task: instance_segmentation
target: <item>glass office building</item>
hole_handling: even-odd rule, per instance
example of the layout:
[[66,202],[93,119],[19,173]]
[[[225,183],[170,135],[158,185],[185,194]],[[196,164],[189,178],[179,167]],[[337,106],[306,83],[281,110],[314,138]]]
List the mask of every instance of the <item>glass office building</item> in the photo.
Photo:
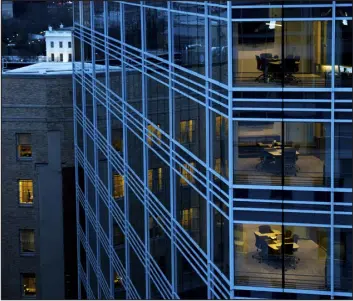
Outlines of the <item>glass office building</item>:
[[352,3],[347,1],[258,0],[227,1],[74,1],[74,73],[73,77],[76,163],[79,296],[86,298],[170,299],[199,297],[220,299],[239,298],[352,299]]

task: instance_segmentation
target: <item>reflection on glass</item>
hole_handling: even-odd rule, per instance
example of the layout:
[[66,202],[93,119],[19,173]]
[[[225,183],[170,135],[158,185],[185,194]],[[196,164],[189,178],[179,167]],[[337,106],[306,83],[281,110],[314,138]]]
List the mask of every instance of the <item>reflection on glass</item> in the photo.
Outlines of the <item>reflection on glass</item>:
[[282,124],[278,122],[236,122],[237,138],[234,143],[234,150],[233,154],[234,158],[235,182],[239,184],[293,185],[298,186],[328,186],[330,177],[329,167],[330,165],[330,153],[329,124],[319,123],[309,123],[305,122],[301,123],[287,122],[283,124],[284,131],[282,135]]

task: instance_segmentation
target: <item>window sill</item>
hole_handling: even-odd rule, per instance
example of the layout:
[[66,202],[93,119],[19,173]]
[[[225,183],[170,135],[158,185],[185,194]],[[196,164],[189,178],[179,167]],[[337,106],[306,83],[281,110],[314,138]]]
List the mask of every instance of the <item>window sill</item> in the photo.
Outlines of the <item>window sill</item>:
[[33,207],[33,203],[19,203],[19,207]]
[[23,257],[34,257],[36,255],[35,252],[31,253],[27,252],[20,252],[20,256]]
[[33,159],[33,157],[17,157],[18,162],[19,161],[23,161],[26,162],[34,160]]

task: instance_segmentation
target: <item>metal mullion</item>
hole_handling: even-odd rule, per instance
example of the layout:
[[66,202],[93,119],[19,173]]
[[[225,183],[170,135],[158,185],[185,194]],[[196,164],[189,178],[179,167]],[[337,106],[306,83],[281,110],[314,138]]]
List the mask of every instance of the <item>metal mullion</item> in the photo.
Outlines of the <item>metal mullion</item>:
[[330,138],[331,155],[330,160],[330,183],[331,191],[330,195],[331,205],[330,207],[331,211],[330,221],[331,225],[330,230],[330,285],[331,299],[334,299],[334,250],[334,191],[333,193],[334,185],[334,175],[335,143],[335,115],[334,111],[335,107],[335,94],[334,90],[335,86],[335,50],[336,18],[336,1],[334,0],[332,2],[332,15],[331,38],[332,39],[331,50],[331,106]]
[[[87,142],[86,135],[85,118],[83,121],[83,168],[85,169],[86,165],[87,151]],[[83,32],[80,26],[80,44],[81,66],[81,75],[84,79],[84,51]],[[87,175],[84,171],[84,186],[85,208],[84,206],[85,214],[85,220],[88,221],[87,207],[88,197],[87,199],[88,187]],[[86,117],[86,97],[85,84],[83,81],[81,86],[82,92],[82,114]],[[87,255],[86,257],[86,279],[88,284],[90,281],[90,263]],[[83,25],[83,1],[80,1],[79,5],[80,7],[80,24]],[[87,245],[89,237],[88,227],[88,223],[86,221],[85,226],[85,242]]]
[[[107,253],[109,257],[109,284],[110,298],[114,298],[114,272],[112,266],[113,232],[113,222],[111,210],[112,204],[111,206],[112,201],[110,197],[112,190],[112,178],[111,155],[111,125],[110,104],[109,97],[110,85],[109,62],[109,52],[105,51],[105,77],[106,93],[105,97],[106,117],[106,126],[107,136],[106,140],[107,164],[107,168],[108,194],[108,198],[107,200],[108,204],[109,234],[109,252]],[[104,9],[104,46],[106,50],[108,41],[107,38],[109,34],[108,27],[108,1],[103,1]],[[101,139],[105,142],[104,135]],[[96,79],[96,77],[93,78]]]
[[[126,74],[125,57],[123,53],[125,46],[125,5],[122,1],[119,5],[120,11],[120,35],[122,47],[121,48],[121,65],[122,69],[121,78],[122,90],[123,112],[123,146],[124,168],[124,206],[125,228],[125,264],[126,278],[130,279],[130,256],[129,252],[130,248],[129,235],[129,212],[128,189],[128,174],[127,169],[128,159],[127,136],[127,131],[126,122],[127,124],[126,115]],[[126,289],[126,298],[129,299],[130,293],[130,287],[129,282]]]
[[142,108],[144,119],[142,120],[143,134],[143,179],[144,211],[144,235],[145,241],[144,245],[145,267],[145,299],[151,299],[150,268],[150,247],[149,224],[149,207],[148,188],[148,170],[149,166],[148,157],[147,137],[146,132],[147,126],[146,121],[148,118],[147,93],[146,69],[145,65],[146,61],[145,53],[147,48],[146,41],[146,12],[144,6],[143,8],[144,1],[140,1],[140,6],[141,38],[141,61],[142,65],[141,67],[142,71],[141,75],[142,85]]
[[[73,72],[72,77],[73,101],[73,113],[74,121],[73,119],[74,131],[74,151],[75,173],[75,187],[79,186],[79,180],[78,161],[76,151],[78,147],[77,123],[77,100],[76,83],[75,74],[76,70],[75,63],[75,40],[73,37],[72,42],[72,68]],[[80,254],[80,243],[78,239],[76,239],[76,249],[77,247],[76,256],[78,265],[77,268],[77,275],[78,285],[77,289],[78,293],[78,299],[81,299],[81,290],[80,279],[81,275],[80,274],[80,270],[79,266],[81,261]],[[78,233],[78,228],[77,224],[79,223],[79,197],[77,189],[75,189],[76,193],[76,233]],[[75,11],[73,8],[73,20],[75,16]]]
[[[233,112],[232,108],[233,98],[233,74],[232,53],[233,49],[232,44],[232,1],[227,1],[227,49],[228,71],[227,73],[228,77],[228,172],[228,178],[229,182],[228,191],[228,196],[229,208],[232,208],[233,202],[233,135]],[[230,299],[234,299],[234,275],[235,277],[234,268],[234,233],[233,214],[233,210],[229,210],[229,266],[230,290]]]
[[210,76],[210,49],[210,28],[208,14],[209,7],[208,6],[208,2],[204,0],[204,4],[205,34],[205,74],[206,78],[205,87],[205,101],[206,105],[205,110],[206,124],[205,128],[206,132],[206,174],[206,226],[207,235],[206,233],[207,249],[207,295],[208,299],[212,299],[213,297],[212,291],[213,285],[211,281],[211,275],[212,271],[210,262],[213,261],[211,257],[213,246],[213,238],[211,235],[213,225],[211,222],[212,208],[210,204],[210,176],[210,171],[211,166],[210,155],[211,144],[210,139],[210,129],[209,90],[209,83],[208,79]]
[[[97,232],[97,228],[99,220],[99,215],[98,209],[99,205],[98,203],[99,201],[97,189],[98,165],[98,157],[97,146],[96,131],[94,130],[97,126],[97,113],[95,91],[95,87],[96,86],[92,85],[92,89],[93,123],[93,141],[94,155],[93,153],[94,159],[94,183],[95,187],[94,191],[95,209],[95,217],[94,221],[91,221],[92,225],[94,224],[96,235],[96,251],[97,255],[96,260],[97,268],[100,267],[100,248],[99,233]],[[91,35],[91,50],[92,72],[92,78],[96,77],[95,62],[95,39],[93,35]],[[94,2],[91,0],[89,4],[90,6],[91,31],[94,27]],[[98,294],[97,298],[101,300],[101,277],[99,273],[95,276],[97,276],[97,290]],[[83,118],[86,119],[86,116]]]
[[171,274],[172,294],[173,298],[177,297],[177,293],[178,285],[177,281],[178,277],[177,272],[178,271],[177,264],[177,255],[174,235],[175,229],[176,205],[176,179],[174,171],[175,164],[173,159],[174,155],[173,153],[174,147],[173,139],[175,138],[175,127],[174,123],[175,115],[175,109],[174,92],[172,88],[174,84],[173,79],[174,67],[173,69],[174,59],[174,40],[173,15],[171,11],[173,3],[169,1],[167,3],[168,31],[168,63],[169,75],[168,101],[169,113],[169,158],[170,190],[170,203],[171,225]]

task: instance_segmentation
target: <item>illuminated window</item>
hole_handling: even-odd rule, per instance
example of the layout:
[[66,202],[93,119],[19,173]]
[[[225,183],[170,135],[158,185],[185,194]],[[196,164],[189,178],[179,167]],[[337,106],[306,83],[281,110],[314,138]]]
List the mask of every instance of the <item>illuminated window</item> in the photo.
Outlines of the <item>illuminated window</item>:
[[21,284],[22,296],[25,297],[35,297],[36,295],[36,275],[33,273],[22,273],[21,276]]
[[20,252],[23,253],[35,253],[34,230],[25,229],[21,229],[20,232]]
[[183,143],[192,143],[194,139],[195,135],[195,124],[196,124],[195,120],[189,120],[187,121],[181,121],[180,124],[180,142]]
[[[223,176],[224,176],[224,169],[227,177],[228,177],[228,160],[225,160],[225,163],[223,168],[222,170],[222,166],[221,162],[222,164],[221,158],[217,158],[216,157],[215,162],[214,168],[216,172]],[[214,176],[215,179],[218,179],[216,178],[218,177]]]
[[216,119],[216,138],[218,139],[225,138],[225,137],[228,133],[228,119],[222,116],[217,116]]
[[153,188],[153,170],[151,169],[149,170],[148,171],[148,186],[151,191]]
[[157,171],[158,176],[157,179],[157,190],[160,191],[162,190],[163,186],[163,172],[162,168],[158,168]]
[[31,158],[32,156],[32,151],[31,134],[17,134],[17,144],[18,158],[22,159],[25,158]]
[[124,197],[124,177],[121,175],[114,175],[114,198],[120,198]]
[[161,144],[160,140],[162,139],[162,135],[159,129],[160,128],[160,124],[157,124],[157,127],[159,128],[154,128],[154,126],[150,125],[147,126],[148,132],[148,136],[147,140],[149,145],[152,145],[153,142],[160,144]]
[[31,180],[19,180],[19,196],[20,204],[32,204],[33,202],[33,181]]
[[148,170],[148,186],[151,191],[154,190],[158,192],[162,191],[163,187],[163,169],[161,168],[155,168],[157,169],[152,169]]
[[[183,168],[181,168],[181,172],[182,176],[184,176],[189,182],[194,183],[194,180],[193,175],[194,171],[192,167],[195,167],[195,163],[193,162],[189,164],[191,165],[186,164],[182,165],[185,167]],[[180,177],[180,184],[183,186],[187,186],[188,184],[188,183],[184,178]]]
[[214,168],[217,173],[221,174],[221,159],[219,158],[218,157],[215,161],[215,166]]
[[193,231],[199,231],[199,209],[197,208],[189,208],[191,209],[186,209],[182,210],[181,224],[183,227],[184,228]]

